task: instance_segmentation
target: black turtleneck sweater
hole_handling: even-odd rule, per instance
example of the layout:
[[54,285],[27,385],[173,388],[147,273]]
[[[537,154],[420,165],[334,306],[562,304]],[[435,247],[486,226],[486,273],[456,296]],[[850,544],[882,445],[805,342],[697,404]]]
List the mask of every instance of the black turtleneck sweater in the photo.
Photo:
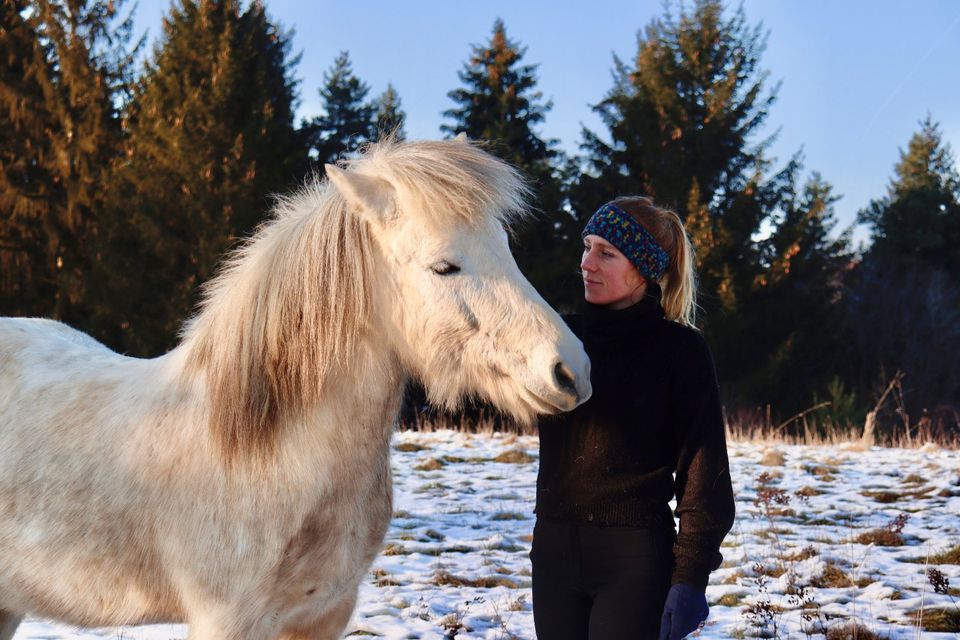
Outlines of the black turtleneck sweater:
[[674,527],[668,503],[676,494],[680,527],[674,549],[675,562],[672,581],[705,587],[709,573],[721,564],[720,544],[734,522],[734,504],[718,387],[712,357],[700,332],[665,319],[659,299],[659,287],[653,286],[645,299],[627,309],[616,311],[591,305],[585,313],[564,318],[582,342],[591,360],[592,398],[570,413],[540,419],[540,466],[537,484],[537,517],[547,520],[603,526]]

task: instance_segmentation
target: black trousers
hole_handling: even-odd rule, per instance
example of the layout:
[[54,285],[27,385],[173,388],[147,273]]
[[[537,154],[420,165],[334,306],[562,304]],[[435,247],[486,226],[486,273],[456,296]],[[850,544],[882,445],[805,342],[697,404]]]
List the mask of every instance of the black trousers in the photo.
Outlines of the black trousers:
[[532,568],[534,621],[538,640],[588,640],[657,639],[665,599],[670,588],[675,534],[672,528],[652,529],[577,525],[538,520],[535,527],[531,554]]

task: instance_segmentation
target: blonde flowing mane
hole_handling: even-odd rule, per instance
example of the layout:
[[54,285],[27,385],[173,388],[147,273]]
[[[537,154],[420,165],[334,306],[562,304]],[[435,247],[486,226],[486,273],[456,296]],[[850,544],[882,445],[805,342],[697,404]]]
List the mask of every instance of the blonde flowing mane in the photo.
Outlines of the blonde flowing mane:
[[[218,276],[206,285],[199,313],[185,325],[182,342],[188,353],[188,369],[205,377],[211,399],[209,423],[227,455],[269,450],[281,425],[302,417],[312,402],[316,402],[330,376],[352,356],[369,318],[375,245],[367,226],[330,182],[313,180],[292,196],[278,199],[271,219],[227,259]],[[515,169],[462,140],[403,143],[388,140],[368,146],[358,157],[343,163],[348,170],[387,181],[396,191],[396,215],[421,216],[439,224],[457,222],[477,226],[493,217],[507,224],[523,212],[528,189]]]

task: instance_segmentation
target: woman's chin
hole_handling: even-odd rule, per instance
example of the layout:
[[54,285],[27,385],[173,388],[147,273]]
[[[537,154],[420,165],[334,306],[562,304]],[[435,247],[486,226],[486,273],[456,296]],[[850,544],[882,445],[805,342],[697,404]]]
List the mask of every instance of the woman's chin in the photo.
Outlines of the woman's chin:
[[604,305],[608,303],[604,296],[601,295],[597,292],[589,289],[585,289],[584,293],[584,297],[585,301],[591,304],[598,305]]

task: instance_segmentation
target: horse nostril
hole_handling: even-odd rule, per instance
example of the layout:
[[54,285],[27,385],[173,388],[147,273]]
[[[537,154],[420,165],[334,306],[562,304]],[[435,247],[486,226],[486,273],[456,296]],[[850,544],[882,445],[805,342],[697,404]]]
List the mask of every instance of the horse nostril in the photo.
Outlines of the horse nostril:
[[570,369],[562,362],[558,362],[554,368],[554,374],[555,380],[559,387],[565,391],[575,396],[578,396],[574,377]]

